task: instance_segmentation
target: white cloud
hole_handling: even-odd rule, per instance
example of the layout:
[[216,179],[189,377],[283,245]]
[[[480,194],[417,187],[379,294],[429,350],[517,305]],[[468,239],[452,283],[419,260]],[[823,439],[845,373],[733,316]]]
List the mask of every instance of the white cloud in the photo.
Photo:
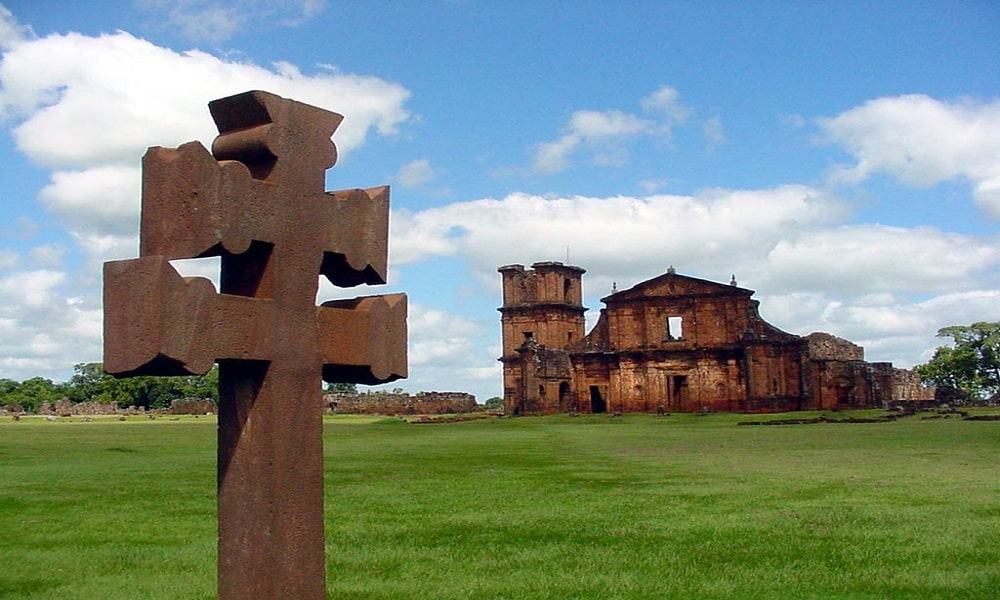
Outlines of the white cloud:
[[0,250],[0,269],[11,269],[17,266],[20,262],[20,257],[18,253],[11,250]]
[[0,69],[0,114],[17,123],[13,130],[19,149],[37,163],[54,168],[51,181],[40,193],[40,200],[67,225],[91,258],[90,264],[135,252],[140,198],[139,160],[150,145],[175,146],[196,138],[209,146],[216,132],[206,106],[210,100],[250,89],[264,89],[339,112],[347,117],[334,138],[341,156],[360,146],[371,132],[391,136],[410,116],[403,106],[410,93],[402,86],[373,77],[327,72],[305,76],[293,65],[279,64],[270,69],[247,63],[228,61],[197,51],[177,53],[122,32],[92,38],[77,34],[54,35],[21,43],[4,54]]
[[[56,245],[45,244],[31,248],[28,253],[33,265],[41,267],[57,267],[61,264],[64,253],[64,249]],[[2,258],[0,258],[0,268],[4,268]],[[2,252],[0,252],[0,257],[2,256]]]
[[11,270],[0,264],[0,375],[5,378],[20,379],[36,376],[62,378],[75,362],[100,360],[102,318],[97,298],[86,301],[68,295],[66,291],[73,283],[67,273],[55,269]]
[[74,241],[84,252],[86,271],[83,275],[91,273],[95,274],[99,273],[103,263],[109,260],[119,260],[133,258],[138,255],[139,248],[138,235],[112,234],[95,233],[86,231],[80,232],[70,232]]
[[411,301],[409,305],[408,330],[408,359],[411,373],[408,379],[380,386],[384,388],[400,387],[412,391],[463,391],[475,394],[479,402],[485,401],[485,394],[496,393],[483,390],[499,390],[501,373],[498,361],[499,349],[484,344],[484,337],[493,337],[492,325],[468,317],[430,308]]
[[47,207],[78,231],[103,232],[122,234],[137,234],[139,202],[141,195],[141,172],[138,166],[132,167],[109,165],[81,171],[57,171],[52,174],[52,181],[40,191],[39,197]]
[[53,35],[21,44],[4,54],[0,70],[0,114],[24,120],[13,130],[20,149],[37,163],[53,167],[78,169],[113,164],[133,167],[149,145],[175,146],[195,138],[209,145],[216,133],[206,106],[210,100],[253,89],[263,89],[341,113],[347,117],[334,138],[342,155],[361,145],[370,131],[389,136],[410,116],[403,106],[410,93],[402,86],[374,77],[326,72],[307,76],[291,65],[279,64],[270,69],[249,63],[227,61],[199,51],[177,53],[122,32],[92,38],[77,34]]
[[16,19],[9,9],[0,4],[0,51],[5,51],[28,39],[34,38],[34,34],[30,27],[23,26],[17,23]]
[[23,240],[30,239],[38,233],[39,225],[34,220],[22,215],[14,219],[13,222],[7,223],[0,229],[0,238],[11,240]]
[[721,144],[726,141],[726,137],[720,116],[714,116],[705,120],[702,124],[702,131],[710,146]]
[[17,379],[40,376],[58,379],[64,378],[70,366],[78,362],[100,361],[101,343],[102,314],[97,300],[85,301],[67,296],[63,288],[70,283],[65,273],[49,269],[33,271],[0,272],[0,372],[2,376]]
[[[623,149],[617,148],[614,144],[637,134],[649,131],[653,126],[651,122],[620,111],[606,111],[580,110],[573,113],[563,135],[555,141],[541,143],[536,146],[534,153],[533,169],[538,172],[559,172],[569,167],[570,156],[580,148],[585,147],[598,150],[598,165],[603,157],[608,157],[608,151],[622,153]],[[610,165],[621,164],[621,161],[612,161]],[[604,167],[609,164],[606,160]]]
[[648,194],[651,194],[660,190],[667,186],[672,181],[668,178],[655,178],[651,179],[646,179],[639,182],[639,187]]
[[461,364],[466,357],[475,352],[472,338],[484,334],[482,325],[468,318],[412,304],[408,321],[410,340],[410,366],[420,366],[433,364],[444,368],[451,364]]
[[772,281],[777,285],[792,285],[798,290],[829,289],[833,281],[840,290],[855,292],[903,292],[910,291],[941,292],[976,285],[976,276],[1000,265],[1000,252],[997,241],[943,232],[931,227],[905,228],[876,225],[856,225],[812,232],[780,241],[767,256]]
[[832,118],[817,119],[825,140],[841,145],[856,161],[853,165],[841,166],[830,175],[835,182],[858,183],[878,173],[884,173],[896,178],[903,184],[916,187],[928,187],[951,179],[964,179],[972,185],[974,199],[986,215],[1000,219],[1000,100],[985,102],[964,101],[946,102],[923,95],[908,95],[875,99]]
[[227,40],[251,24],[268,26],[275,24],[288,27],[296,26],[318,14],[325,8],[326,0],[244,0],[236,3],[219,0],[140,0],[138,4],[155,15],[161,24],[176,30],[183,36],[192,41],[217,43]]
[[429,182],[438,175],[431,165],[429,159],[419,159],[409,162],[401,167],[394,178],[397,181],[404,187],[414,187],[422,185]]
[[554,259],[562,260],[568,246],[575,261],[593,268],[611,264],[628,265],[618,271],[618,277],[641,277],[660,272],[670,263],[697,268],[734,255],[738,263],[753,257],[763,257],[786,236],[800,229],[826,223],[844,210],[838,202],[816,189],[803,186],[784,186],[769,190],[745,191],[708,190],[696,196],[592,197],[553,198],[514,193],[500,200],[487,199],[453,204],[414,213],[398,212],[393,215],[393,260],[404,265],[433,256],[460,254],[482,272],[489,272],[504,263]]
[[56,299],[54,288],[64,282],[67,274],[58,271],[50,270],[39,270],[37,271],[23,271],[11,273],[0,279],[0,296],[15,306],[21,306],[31,310],[43,309],[53,304]]
[[578,110],[573,113],[561,136],[555,140],[536,144],[532,150],[532,170],[539,173],[554,173],[570,168],[573,155],[585,151],[590,155],[589,164],[607,167],[625,165],[629,158],[629,152],[621,143],[640,135],[658,135],[669,137],[673,126],[685,121],[690,111],[677,101],[678,93],[672,88],[665,85],[642,100],[641,105],[645,111],[656,113],[657,119],[649,119],[618,110],[599,111],[593,110]]
[[169,12],[169,20],[171,25],[187,38],[194,41],[219,42],[227,40],[244,27],[248,17],[240,12],[237,6],[207,5],[202,4],[192,11],[190,2],[177,2]]
[[569,156],[582,141],[577,135],[567,134],[555,141],[539,143],[533,150],[533,171],[547,173],[553,173],[565,170],[570,166]]
[[853,302],[849,297],[839,296],[835,286],[820,292],[780,294],[760,293],[762,316],[785,329],[800,334],[816,331],[833,332],[863,346],[868,360],[893,362],[898,366],[908,368],[929,360],[935,347],[946,344],[935,336],[938,330],[952,324],[1000,320],[1000,289],[983,289],[961,292],[944,293],[923,301],[909,302],[892,295],[885,295],[879,303],[863,298]]
[[665,116],[664,126],[669,134],[669,127],[673,125],[685,122],[691,113],[690,109],[684,106],[678,101],[679,93],[673,88],[669,86],[663,86],[646,97],[641,101],[641,105],[644,110],[651,112],[658,112]]

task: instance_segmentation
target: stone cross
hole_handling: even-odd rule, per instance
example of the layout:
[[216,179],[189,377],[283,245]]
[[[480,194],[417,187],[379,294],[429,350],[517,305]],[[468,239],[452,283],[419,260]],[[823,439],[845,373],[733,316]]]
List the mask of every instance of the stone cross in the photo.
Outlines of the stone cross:
[[[218,488],[218,591],[220,600],[283,599],[326,599],[325,581],[321,380],[373,384],[406,377],[406,295],[374,296],[315,304],[320,274],[339,287],[386,283],[389,187],[325,192],[325,171],[337,161],[332,136],[343,116],[265,92],[253,91],[210,102],[209,109],[219,131],[210,153],[198,141],[172,149],[153,146],[144,156],[139,258],[104,264],[105,370],[117,376],[203,374],[219,363]],[[181,278],[169,260],[221,256],[220,292],[205,278]]]

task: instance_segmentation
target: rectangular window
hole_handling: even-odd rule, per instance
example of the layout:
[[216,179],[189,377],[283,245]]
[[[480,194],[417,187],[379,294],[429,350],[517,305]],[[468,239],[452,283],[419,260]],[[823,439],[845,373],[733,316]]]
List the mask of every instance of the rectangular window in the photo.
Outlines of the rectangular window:
[[672,316],[667,318],[666,327],[666,340],[678,340],[683,339],[682,317],[678,316]]

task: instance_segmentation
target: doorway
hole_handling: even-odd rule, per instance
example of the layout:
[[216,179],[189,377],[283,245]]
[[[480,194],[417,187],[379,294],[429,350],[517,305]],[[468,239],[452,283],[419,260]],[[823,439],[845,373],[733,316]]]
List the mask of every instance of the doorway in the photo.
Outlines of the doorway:
[[578,412],[574,402],[572,402],[569,382],[560,382],[559,389],[559,407],[561,412]]
[[607,412],[607,408],[606,403],[601,394],[599,386],[590,386],[591,412],[595,414]]
[[686,375],[668,375],[666,378],[666,391],[667,403],[670,409],[676,411],[680,411],[684,410],[688,399],[688,379]]

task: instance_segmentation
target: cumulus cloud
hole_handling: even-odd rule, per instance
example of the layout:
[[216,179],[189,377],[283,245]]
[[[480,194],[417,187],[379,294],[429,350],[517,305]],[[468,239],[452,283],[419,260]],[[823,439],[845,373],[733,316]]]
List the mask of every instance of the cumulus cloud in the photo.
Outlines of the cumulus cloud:
[[39,196],[43,203],[77,231],[135,234],[137,229],[137,200],[141,195],[141,172],[138,166],[132,167],[111,165],[96,167],[81,171],[57,171],[52,174],[51,182],[42,189]]
[[668,86],[664,86],[643,99],[640,104],[645,111],[654,114],[652,119],[617,110],[602,111],[590,110],[578,110],[573,113],[561,136],[555,140],[537,144],[532,151],[532,170],[541,173],[553,173],[565,170],[571,166],[571,159],[577,153],[587,151],[590,163],[596,166],[621,166],[629,160],[629,152],[622,144],[629,139],[641,135],[658,135],[669,137],[673,127],[686,119],[690,111],[679,103],[677,91]]
[[394,214],[393,260],[405,264],[435,256],[460,255],[482,271],[490,271],[502,263],[562,258],[568,246],[575,261],[592,267],[614,263],[622,277],[641,276],[662,271],[668,264],[707,265],[728,256],[761,257],[794,231],[823,224],[842,213],[844,206],[818,189],[789,185],[763,191],[709,190],[695,196],[654,195],[643,197],[618,196],[608,198],[582,197],[559,198],[515,193],[500,200],[486,199],[447,205],[415,213],[400,211]]
[[925,300],[914,301],[891,294],[876,296],[865,296],[855,299],[837,294],[834,286],[830,290],[781,294],[759,293],[762,316],[790,331],[801,334],[816,331],[834,332],[864,347],[867,360],[890,361],[900,367],[908,368],[931,359],[934,348],[945,343],[934,336],[938,330],[949,325],[986,320],[1000,320],[1000,289],[983,289],[939,294]]
[[98,307],[68,295],[66,289],[69,284],[67,273],[54,269],[22,270],[6,269],[0,264],[0,372],[5,377],[22,378],[65,370],[84,356],[97,360],[100,354],[101,311]]
[[770,276],[768,284],[774,288],[792,286],[800,290],[829,289],[833,281],[839,289],[865,293],[921,291],[939,293],[975,284],[978,275],[1000,265],[1000,251],[993,240],[943,232],[931,227],[906,228],[877,225],[855,225],[815,231],[781,240],[767,255]]
[[55,297],[52,289],[62,283],[66,277],[65,273],[52,270],[14,272],[0,280],[0,295],[16,304],[33,310],[42,309],[54,303]]
[[195,138],[210,143],[216,132],[206,107],[207,101],[251,89],[263,89],[342,113],[347,117],[334,137],[342,156],[362,144],[371,131],[390,136],[410,116],[403,106],[410,93],[400,85],[374,77],[330,72],[306,75],[293,65],[280,63],[268,68],[249,63],[227,61],[197,50],[178,53],[122,32],[94,37],[76,34],[54,35],[20,44],[4,54],[0,69],[0,115],[22,120],[13,130],[19,149],[44,166],[77,168],[111,164],[133,165],[148,145],[174,146]]
[[34,162],[53,169],[50,182],[39,196],[48,209],[67,223],[83,248],[93,254],[92,264],[120,255],[127,248],[134,252],[139,208],[139,158],[149,145],[175,146],[195,138],[209,146],[216,133],[206,106],[209,100],[252,89],[264,89],[339,112],[347,117],[334,138],[342,157],[361,145],[371,134],[392,135],[410,117],[404,105],[410,93],[402,86],[379,78],[326,71],[306,76],[295,66],[283,63],[267,68],[250,63],[229,61],[198,51],[178,53],[123,32],[95,37],[72,34],[48,36],[19,43],[4,53],[0,69],[0,114],[14,124],[13,133],[19,149]]
[[408,322],[409,332],[413,338],[410,344],[410,365],[417,366],[434,364],[440,366],[457,366],[471,353],[475,352],[471,339],[487,332],[483,324],[474,320],[417,304],[410,307]]
[[855,160],[854,165],[841,165],[830,175],[834,182],[857,183],[879,173],[893,176],[906,186],[929,187],[948,180],[961,179],[969,182],[973,189],[973,197],[985,214],[992,218],[1000,219],[1000,100],[981,102],[970,100],[948,102],[922,95],[877,98],[831,118],[820,118],[818,122],[825,140],[842,146]]

